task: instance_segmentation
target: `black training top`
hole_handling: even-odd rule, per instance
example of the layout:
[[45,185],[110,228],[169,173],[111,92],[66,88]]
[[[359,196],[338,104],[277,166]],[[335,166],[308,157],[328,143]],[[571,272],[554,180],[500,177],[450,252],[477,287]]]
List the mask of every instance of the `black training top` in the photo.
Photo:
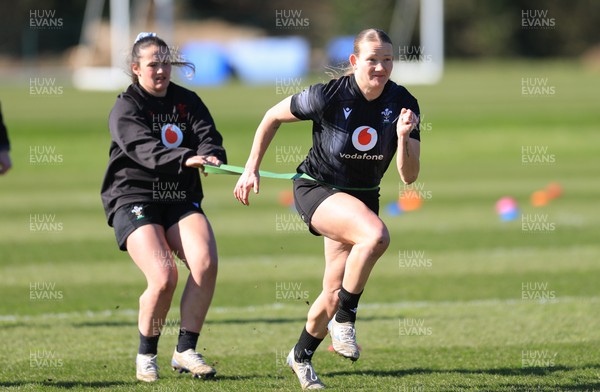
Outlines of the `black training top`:
[[[292,96],[290,109],[293,115],[301,120],[313,120],[312,136],[313,144],[306,159],[297,168],[298,172],[307,174],[318,181],[343,188],[372,188],[378,186],[397,149],[396,125],[402,108],[411,109],[415,114],[420,115],[418,101],[403,87],[389,80],[379,97],[369,102],[361,93],[353,74],[336,79],[324,84],[315,84],[301,92]],[[409,134],[412,139],[420,140],[420,132],[418,127]]]
[[3,121],[2,113],[0,108],[0,151],[6,150],[10,150],[10,144],[6,127]]
[[222,145],[222,136],[216,129],[214,122],[207,108],[197,94],[171,82],[168,87],[166,97],[156,97],[146,92],[137,83],[129,86],[126,92],[119,95],[109,117],[109,127],[111,135],[110,156],[101,191],[101,196],[108,222],[111,226],[115,211],[124,204],[138,202],[184,202],[200,203],[203,195],[198,169],[185,167],[184,163],[190,157],[197,155],[215,156],[226,164],[226,152]]

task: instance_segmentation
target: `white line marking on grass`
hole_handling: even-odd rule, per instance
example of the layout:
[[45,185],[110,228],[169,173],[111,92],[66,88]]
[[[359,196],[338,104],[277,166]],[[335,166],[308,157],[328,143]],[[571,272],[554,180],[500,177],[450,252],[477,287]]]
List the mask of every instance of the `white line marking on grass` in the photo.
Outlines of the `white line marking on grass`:
[[[566,296],[548,300],[497,299],[476,300],[464,301],[406,301],[391,303],[367,303],[359,305],[361,309],[390,309],[413,308],[421,308],[445,306],[478,306],[532,304],[539,304],[548,305],[580,302],[581,303],[596,303],[600,302],[600,296],[586,297],[574,297]],[[138,313],[138,309],[120,309],[118,310],[112,310],[58,313],[48,313],[37,315],[0,315],[0,322],[22,322],[53,319],[96,318],[119,316],[126,316],[137,317]],[[273,303],[261,305],[240,307],[211,307],[210,312],[221,314],[232,312],[245,313],[251,313],[289,309],[296,307],[305,307],[305,304],[293,304]]]

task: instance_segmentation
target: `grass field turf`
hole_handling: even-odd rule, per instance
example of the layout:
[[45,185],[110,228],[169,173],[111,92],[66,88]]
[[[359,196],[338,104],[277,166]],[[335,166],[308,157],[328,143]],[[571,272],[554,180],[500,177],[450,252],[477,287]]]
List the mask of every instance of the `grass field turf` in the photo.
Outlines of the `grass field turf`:
[[[375,269],[361,301],[357,334],[364,353],[355,365],[327,352],[328,337],[313,360],[322,381],[336,390],[429,391],[561,391],[600,390],[599,236],[598,125],[597,94],[600,78],[572,63],[543,63],[450,63],[439,85],[408,87],[419,100],[427,127],[422,133],[422,169],[418,184],[431,196],[420,210],[393,218],[383,208],[404,188],[391,168],[381,188],[382,217],[392,233],[392,244]],[[0,348],[0,387],[9,390],[137,390],[160,391],[215,390],[229,391],[298,390],[297,380],[284,365],[286,355],[300,333],[308,305],[318,295],[323,266],[322,241],[293,224],[283,231],[277,222],[294,222],[293,212],[277,203],[280,192],[290,188],[289,182],[264,179],[259,197],[253,197],[249,209],[238,204],[231,195],[235,176],[210,176],[204,180],[206,195],[204,206],[216,232],[220,256],[219,285],[198,347],[218,369],[218,382],[201,382],[170,372],[168,361],[176,340],[178,311],[175,301],[158,349],[162,380],[155,385],[140,385],[135,381],[133,361],[137,346],[137,299],[144,287],[144,278],[125,254],[116,249],[112,230],[106,226],[98,193],[108,154],[107,116],[117,94],[75,92],[66,86],[60,96],[31,96],[26,80],[3,89],[0,99],[12,142],[14,168],[0,183],[0,282]],[[255,128],[265,110],[282,98],[273,87],[232,86],[198,90],[224,136],[231,164],[244,165]],[[282,126],[262,167],[268,171],[292,171],[298,162],[283,163],[276,149],[306,152],[310,145],[310,124],[302,123]],[[494,211],[494,202],[503,195],[515,196],[524,215],[546,219],[550,226],[524,231],[522,221],[500,222]],[[529,194],[555,180],[565,189],[562,197],[539,209],[529,205]],[[522,95],[522,79],[538,77],[555,87],[554,95]],[[63,160],[58,164],[31,164],[31,156],[42,156],[35,148],[50,149]],[[30,228],[32,215],[60,222],[60,230],[35,231]],[[533,145],[556,159],[550,164],[523,163]],[[425,262],[425,267],[406,268],[406,257]],[[549,301],[523,300],[523,296],[551,296]],[[34,299],[43,295],[62,298]]]

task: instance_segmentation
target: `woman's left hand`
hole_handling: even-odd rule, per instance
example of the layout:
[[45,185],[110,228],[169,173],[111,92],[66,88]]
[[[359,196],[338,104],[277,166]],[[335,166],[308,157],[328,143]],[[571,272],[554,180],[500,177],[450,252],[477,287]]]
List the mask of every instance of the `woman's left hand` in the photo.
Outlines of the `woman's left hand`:
[[419,121],[419,116],[417,115],[409,109],[403,108],[397,123],[397,134],[399,139],[404,136],[408,136],[413,129],[418,125]]

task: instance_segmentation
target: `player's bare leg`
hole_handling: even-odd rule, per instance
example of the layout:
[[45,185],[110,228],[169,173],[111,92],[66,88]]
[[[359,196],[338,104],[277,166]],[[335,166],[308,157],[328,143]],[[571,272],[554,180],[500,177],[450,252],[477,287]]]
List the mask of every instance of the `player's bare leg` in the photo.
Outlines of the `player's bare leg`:
[[179,257],[186,265],[190,272],[182,296],[180,305],[181,323],[181,328],[178,346],[173,355],[172,366],[176,369],[192,373],[195,377],[208,378],[213,377],[216,373],[215,369],[206,364],[201,354],[196,352],[196,344],[214,293],[216,281],[218,265],[217,249],[214,234],[206,217],[198,212],[184,218],[170,228],[167,233],[169,243]]
[[329,322],[333,317],[337,309],[339,302],[338,294],[341,288],[346,264],[346,260],[350,252],[352,245],[340,243],[324,236],[325,264],[325,270],[323,280],[323,290],[311,306],[308,313],[306,328],[309,333],[318,338],[323,339],[327,334],[327,326]]
[[377,261],[389,246],[390,237],[387,228],[380,218],[363,203],[354,197],[345,193],[341,192],[333,195],[324,200],[314,213],[311,224],[322,235],[340,243],[352,245],[352,249],[348,255],[342,286],[351,293],[360,293],[364,288],[369,277],[371,271]]
[[160,333],[170,306],[177,282],[178,274],[171,255],[171,251],[166,241],[164,230],[160,225],[151,224],[139,227],[127,238],[127,248],[130,256],[143,273],[147,281],[147,288],[139,298],[139,307],[138,326],[140,334],[140,351],[136,359],[136,375],[139,380],[150,382],[155,381],[158,377],[156,362],[156,349]]
[[350,250],[347,255],[341,287],[338,294],[340,300],[337,311],[328,326],[334,349],[337,353],[354,361],[358,359],[360,354],[356,340],[355,324],[358,302],[374,265],[388,247],[390,239],[387,228],[377,215],[373,212],[361,201],[350,195],[341,192],[333,195],[324,200],[314,213],[311,223],[314,229],[333,241],[350,246]]

